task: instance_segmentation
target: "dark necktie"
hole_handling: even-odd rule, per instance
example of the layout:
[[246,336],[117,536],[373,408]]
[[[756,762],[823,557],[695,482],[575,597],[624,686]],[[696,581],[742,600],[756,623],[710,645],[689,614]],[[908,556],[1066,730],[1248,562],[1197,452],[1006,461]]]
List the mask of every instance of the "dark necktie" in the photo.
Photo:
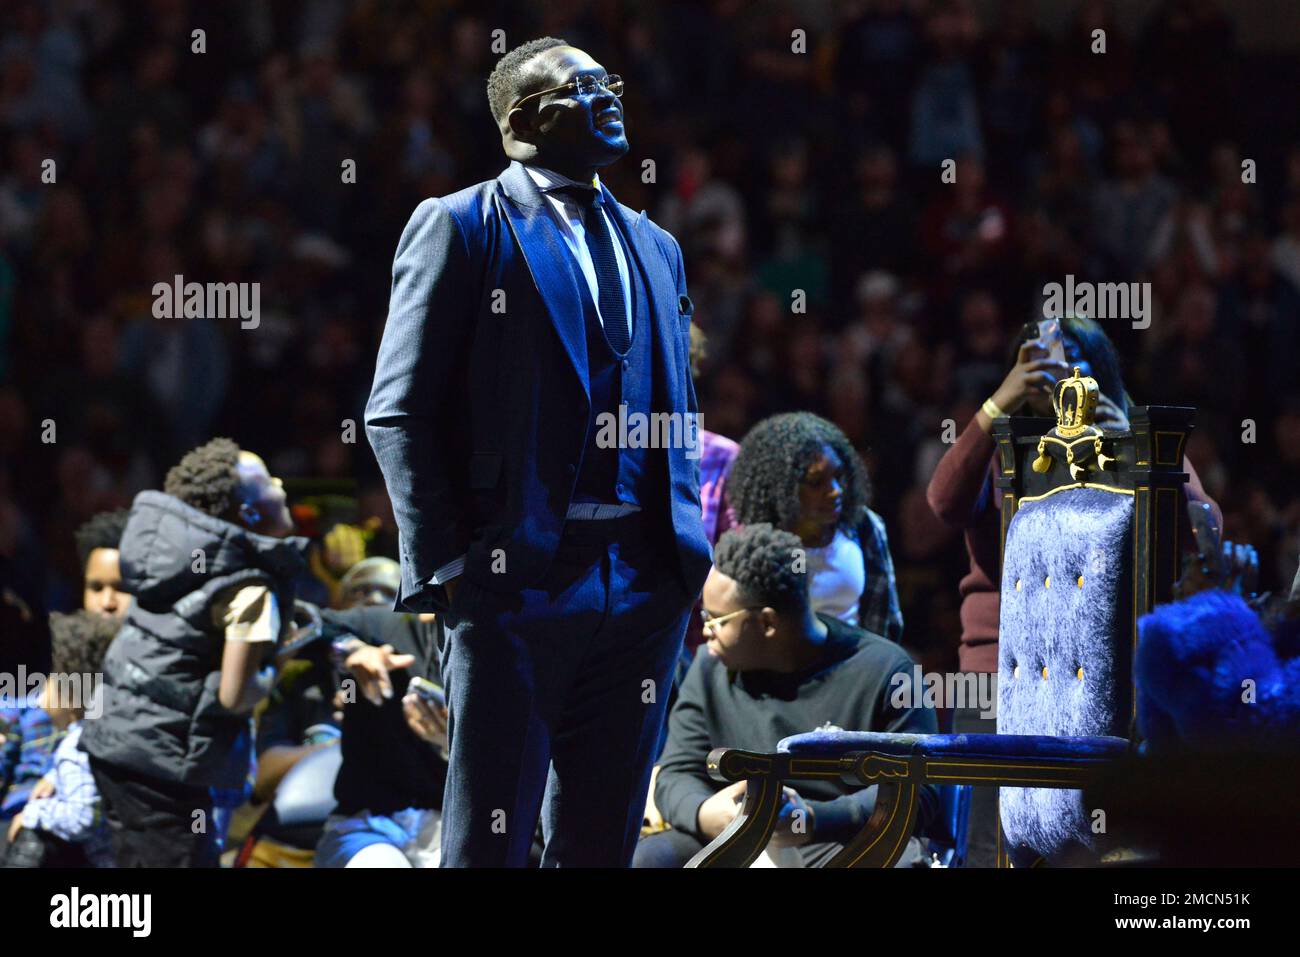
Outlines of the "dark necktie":
[[584,211],[584,237],[595,270],[599,292],[598,303],[606,337],[614,351],[620,354],[627,352],[630,342],[625,301],[611,234],[606,220],[599,207],[601,195],[596,189],[579,186],[567,186],[557,191],[574,200]]

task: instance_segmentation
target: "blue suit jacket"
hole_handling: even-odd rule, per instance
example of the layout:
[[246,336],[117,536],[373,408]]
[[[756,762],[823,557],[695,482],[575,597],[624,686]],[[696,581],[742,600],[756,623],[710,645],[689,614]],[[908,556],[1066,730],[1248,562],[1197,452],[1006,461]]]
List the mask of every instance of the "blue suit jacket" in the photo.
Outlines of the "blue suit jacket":
[[[389,311],[365,418],[367,434],[385,478],[399,531],[402,580],[396,610],[431,611],[446,609],[445,589],[426,584],[439,567],[466,553],[465,578],[490,591],[507,592],[534,584],[544,575],[557,548],[584,449],[590,412],[585,331],[577,267],[541,194],[521,164],[515,161],[497,178],[447,196],[423,200],[404,229],[395,255]],[[653,336],[656,411],[697,412],[688,359],[691,312],[680,249],[675,239],[645,216],[622,206],[604,189],[606,209],[619,220],[651,305],[650,321],[634,333]],[[712,558],[701,520],[697,460],[681,447],[669,449],[665,516],[670,516],[677,561],[665,574],[680,574],[689,594],[697,592],[707,574]]]

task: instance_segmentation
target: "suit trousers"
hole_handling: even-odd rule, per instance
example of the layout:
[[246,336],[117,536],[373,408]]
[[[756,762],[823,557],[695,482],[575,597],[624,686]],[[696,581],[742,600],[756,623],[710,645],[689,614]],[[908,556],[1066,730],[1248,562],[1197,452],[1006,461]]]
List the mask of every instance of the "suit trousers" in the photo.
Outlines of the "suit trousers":
[[457,591],[442,654],[442,672],[449,708],[450,758],[443,805],[442,867],[525,867],[539,816],[545,845],[541,866],[625,867],[630,864],[642,822],[651,770],[657,754],[674,669],[694,596],[686,594],[673,557],[647,533],[650,523],[639,513],[617,520],[568,522],[553,562],[542,582],[513,594],[496,593],[463,579]]

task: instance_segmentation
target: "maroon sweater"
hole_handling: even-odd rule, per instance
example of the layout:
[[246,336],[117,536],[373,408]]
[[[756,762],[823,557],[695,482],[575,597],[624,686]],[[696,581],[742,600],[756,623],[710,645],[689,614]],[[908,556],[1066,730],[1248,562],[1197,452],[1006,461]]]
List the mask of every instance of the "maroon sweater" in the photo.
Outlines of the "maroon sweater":
[[[992,436],[983,431],[976,416],[939,462],[927,490],[927,499],[934,513],[948,526],[963,530],[970,561],[970,572],[960,581],[962,634],[959,654],[962,671],[997,672],[999,612],[999,567],[1000,513],[993,495],[997,445]],[[1185,490],[1188,501],[1208,503],[1214,511],[1217,524],[1222,528],[1222,518],[1218,505],[1207,495],[1191,463],[1184,459],[1183,466],[1189,477]]]

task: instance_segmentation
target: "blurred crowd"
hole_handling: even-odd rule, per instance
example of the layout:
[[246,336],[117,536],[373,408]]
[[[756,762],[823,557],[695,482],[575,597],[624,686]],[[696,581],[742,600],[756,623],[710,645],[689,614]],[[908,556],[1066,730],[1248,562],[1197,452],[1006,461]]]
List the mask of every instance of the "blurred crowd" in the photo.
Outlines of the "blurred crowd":
[[[605,180],[623,204],[646,211],[681,240],[697,321],[710,340],[699,383],[704,427],[738,440],[763,416],[808,409],[835,422],[864,457],[893,551],[907,644],[937,668],[955,667],[964,548],[927,507],[924,491],[939,457],[1007,372],[1008,348],[1025,322],[1039,317],[1046,282],[1151,282],[1153,320],[1147,330],[1107,319],[1134,402],[1198,407],[1189,457],[1224,513],[1226,536],[1260,549],[1265,589],[1289,583],[1300,545],[1300,144],[1296,60],[1238,50],[1229,5],[1206,0],[1168,0],[1134,33],[1117,27],[1114,2],[1076,2],[1064,34],[1045,34],[1023,0],[976,6],[966,0],[863,0],[832,3],[660,2],[380,2],[376,0],[192,3],[181,0],[14,0],[0,14],[0,550],[51,611],[79,606],[81,573],[72,531],[98,511],[127,505],[185,451],[219,434],[261,451],[294,499],[339,493],[356,500],[353,520],[393,553],[390,506],[360,424],[386,308],[392,256],[402,227],[418,202],[497,175],[504,164],[483,89],[497,56],[529,36],[562,36],[625,78],[630,154]],[[193,282],[260,282],[261,322],[154,319],[151,287],[178,274]],[[791,52],[793,30],[806,30],[806,52]],[[1095,29],[1105,29],[1106,53],[1093,53]]]

